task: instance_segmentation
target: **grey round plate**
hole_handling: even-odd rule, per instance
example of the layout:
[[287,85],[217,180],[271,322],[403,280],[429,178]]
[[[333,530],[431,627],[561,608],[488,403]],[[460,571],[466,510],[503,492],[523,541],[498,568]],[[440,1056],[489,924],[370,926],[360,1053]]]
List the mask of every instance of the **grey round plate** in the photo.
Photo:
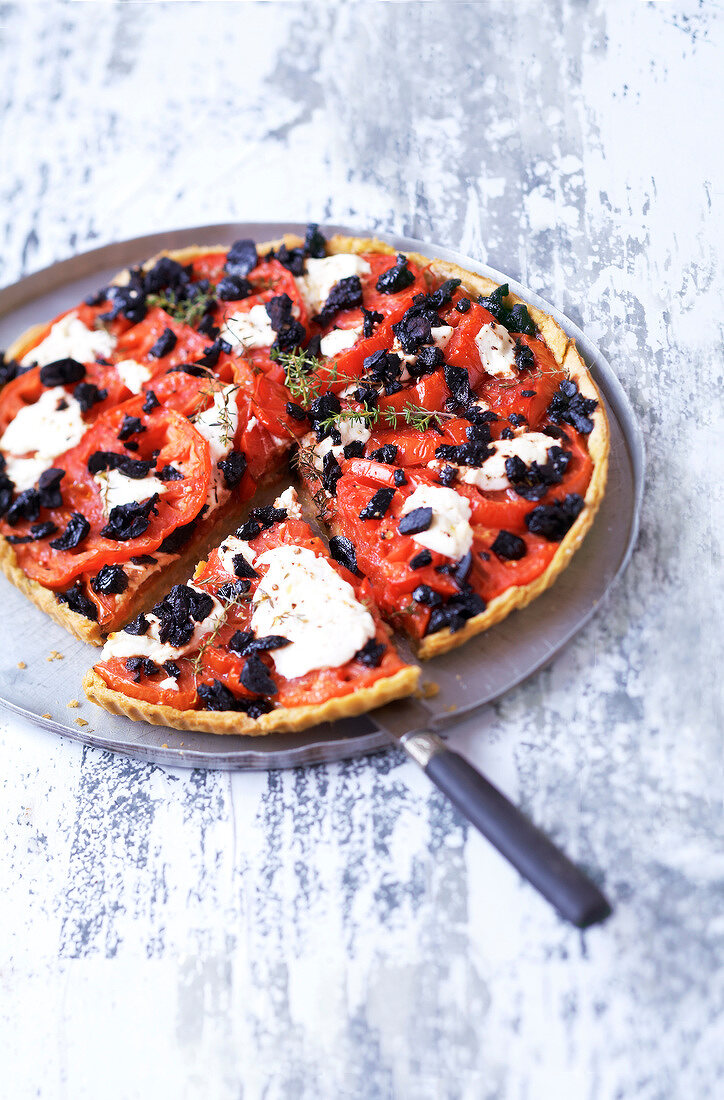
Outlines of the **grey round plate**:
[[[576,342],[604,396],[611,427],[611,451],[608,489],[601,510],[581,549],[550,591],[464,647],[427,665],[425,673],[441,687],[438,695],[426,703],[438,728],[471,710],[493,700],[548,662],[588,621],[629,559],[636,538],[643,483],[644,452],[641,434],[624,391],[602,354],[573,323],[533,292],[492,269],[456,253],[407,238],[385,237],[395,248],[445,259],[509,285],[514,293],[551,314]],[[221,769],[270,769],[342,759],[376,751],[388,746],[389,738],[366,717],[320,726],[305,733],[256,738],[178,732],[110,715],[84,700],[80,681],[99,651],[74,639],[32,605],[7,581],[0,578],[3,612],[0,627],[0,704],[55,732],[83,743],[164,764]],[[225,244],[246,236],[261,242],[279,237],[286,232],[304,232],[303,225],[275,223],[248,223],[197,227],[155,234],[97,249],[56,264],[0,291],[0,346],[7,346],[24,328],[67,309],[112,278],[123,267],[141,262],[163,248]],[[324,231],[356,233],[343,227],[327,226]]]

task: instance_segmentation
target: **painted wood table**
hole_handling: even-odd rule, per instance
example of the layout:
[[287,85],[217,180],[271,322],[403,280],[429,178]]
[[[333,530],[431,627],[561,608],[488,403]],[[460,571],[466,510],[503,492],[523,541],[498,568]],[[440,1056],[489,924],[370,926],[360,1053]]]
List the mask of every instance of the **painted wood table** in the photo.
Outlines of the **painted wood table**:
[[609,358],[635,406],[647,439],[648,475],[641,537],[629,571],[595,619],[556,662],[455,732],[452,740],[603,883],[617,910],[608,924],[581,934],[564,925],[398,752],[336,765],[260,774],[170,770],[80,748],[1,712],[0,1092],[12,1098],[333,1098],[657,1100],[721,1095],[724,926],[722,911],[721,483],[722,143],[724,16],[719,5],[549,2],[534,4],[0,4],[2,238],[0,284],[89,247],[163,228],[235,220],[324,220],[422,237],[473,255],[532,286],[579,323]]

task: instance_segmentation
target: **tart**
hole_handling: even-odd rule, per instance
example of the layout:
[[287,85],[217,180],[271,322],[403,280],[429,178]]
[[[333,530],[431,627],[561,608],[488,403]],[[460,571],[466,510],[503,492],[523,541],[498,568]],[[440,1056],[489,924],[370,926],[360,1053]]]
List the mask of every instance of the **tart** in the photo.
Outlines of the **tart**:
[[[125,626],[164,606],[202,558],[193,583],[216,601],[204,570],[218,566],[225,542],[249,513],[258,515],[260,490],[290,480],[290,461],[304,506],[328,539],[330,553],[296,513],[264,530],[264,538],[293,539],[360,592],[378,630],[383,622],[410,637],[421,659],[455,648],[545,591],[566,566],[592,523],[605,489],[609,443],[606,416],[599,394],[572,340],[551,317],[517,299],[507,287],[452,264],[413,253],[403,255],[374,239],[337,236],[327,240],[311,225],[304,240],[292,236],[260,246],[247,239],[219,248],[188,247],[124,272],[72,310],[21,335],[0,363],[0,536],[0,568],[28,597],[79,637],[107,648],[87,683],[90,696],[110,709],[186,728],[293,729],[306,705],[358,713],[414,678],[387,641],[382,675],[348,654],[342,666],[322,662],[298,676],[288,676],[293,641],[276,651],[252,649],[280,690],[255,701],[238,685],[246,654],[230,656],[231,680],[212,676],[197,652],[180,658],[195,667],[193,692],[186,671],[172,687],[144,648],[125,657],[152,662],[123,670],[112,650]],[[243,632],[247,608],[230,612],[236,630]],[[229,703],[227,727],[220,719],[222,699]]]

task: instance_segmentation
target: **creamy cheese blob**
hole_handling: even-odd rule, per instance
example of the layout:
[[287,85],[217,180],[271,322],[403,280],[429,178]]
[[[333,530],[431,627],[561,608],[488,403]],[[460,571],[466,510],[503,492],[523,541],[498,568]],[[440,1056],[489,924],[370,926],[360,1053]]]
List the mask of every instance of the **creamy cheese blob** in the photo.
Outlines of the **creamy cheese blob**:
[[309,433],[302,439],[302,450],[312,449],[314,467],[321,472],[323,468],[324,457],[330,452],[338,459],[343,455],[344,447],[353,442],[359,442],[365,444],[370,438],[370,430],[365,420],[357,417],[344,417],[335,422],[340,434],[341,444],[334,444],[330,435],[318,442],[314,432]]
[[276,334],[273,328],[265,304],[256,304],[248,311],[239,311],[228,316],[220,330],[219,337],[229,343],[233,348],[248,349],[270,347],[276,338]]
[[126,359],[114,364],[124,384],[132,393],[137,394],[141,392],[144,383],[151,378],[151,371],[147,366],[140,363],[133,359]]
[[306,274],[294,280],[311,315],[318,314],[326,301],[333,286],[341,280],[356,275],[360,276],[371,272],[370,265],[360,257],[349,253],[344,253],[317,259],[311,258],[306,261]]
[[272,503],[274,508],[285,509],[290,517],[297,519],[302,519],[302,510],[298,500],[296,489],[291,485]]
[[292,643],[271,653],[277,671],[287,679],[294,679],[315,669],[334,668],[346,664],[376,633],[373,617],[356,598],[352,586],[341,578],[327,560],[304,547],[289,545],[268,550],[257,558],[257,567],[268,566],[254,594],[251,627],[258,638],[272,634],[286,637]]
[[321,339],[320,346],[320,352],[323,357],[331,357],[352,348],[362,334],[362,325],[346,329],[336,328]]
[[556,443],[551,437],[539,432],[528,432],[510,440],[499,440],[490,444],[495,448],[495,453],[491,456],[478,468],[464,467],[461,472],[461,480],[484,490],[495,491],[509,488],[511,484],[506,473],[505,462],[508,457],[518,456],[528,467],[534,461],[541,465],[546,463],[548,449]]
[[477,348],[481,364],[486,372],[493,377],[511,379],[517,377],[515,366],[515,342],[503,326],[495,322],[491,322],[482,326],[475,338]]
[[112,508],[118,505],[145,501],[155,494],[161,495],[167,491],[167,486],[157,478],[151,476],[141,479],[133,479],[125,475],[118,470],[111,469],[94,475],[94,481],[98,484],[103,506],[104,514],[108,516]]
[[255,552],[249,545],[249,543],[235,536],[229,536],[224,541],[219,548],[218,555],[221,567],[232,576],[236,576],[235,571],[234,559],[237,555],[241,554],[249,564],[253,566],[256,558]]
[[32,487],[41,473],[52,465],[55,458],[79,443],[87,427],[82,418],[81,406],[74,397],[61,386],[45,389],[34,404],[22,407],[8,426],[0,439],[0,450],[6,457],[8,475],[19,491]]
[[[185,646],[177,647],[159,641],[160,619],[150,612],[146,617],[149,623],[149,627],[145,635],[135,635],[122,630],[110,634],[105,644],[101,659],[108,660],[113,657],[126,658],[136,656],[147,656],[158,664],[183,656],[199,648],[204,638],[222,624],[225,618],[225,609],[215,597],[211,597],[213,601],[213,606],[208,616],[201,622],[195,624],[193,635]],[[191,584],[187,586],[198,591],[204,591]]]
[[420,485],[403,504],[402,516],[418,508],[427,507],[431,508],[433,513],[431,525],[427,530],[411,535],[413,541],[447,557],[458,560],[466,554],[472,546],[473,534],[470,524],[471,510],[468,500],[450,488],[424,485]]
[[218,468],[218,462],[225,457],[233,448],[239,420],[239,414],[236,399],[237,386],[229,385],[215,392],[212,405],[207,409],[198,414],[193,423],[195,428],[209,443],[212,472],[212,479],[207,496],[206,504],[212,509],[218,502],[220,494],[227,491],[224,487],[223,474]]
[[442,325],[431,327],[431,335],[434,344],[442,350],[446,348],[455,330],[450,325]]
[[78,317],[76,313],[69,313],[54,324],[43,341],[25,355],[21,361],[22,366],[38,365],[43,366],[64,358],[72,358],[81,363],[93,362],[98,358],[107,358],[112,352],[116,343],[115,338],[103,328],[89,329]]

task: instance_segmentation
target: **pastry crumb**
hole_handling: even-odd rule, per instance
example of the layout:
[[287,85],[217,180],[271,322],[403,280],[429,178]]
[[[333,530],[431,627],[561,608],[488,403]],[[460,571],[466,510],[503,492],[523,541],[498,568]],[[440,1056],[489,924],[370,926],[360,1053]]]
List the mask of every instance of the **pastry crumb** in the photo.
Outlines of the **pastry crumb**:
[[163,743],[161,747],[165,749],[168,749],[168,743]]
[[51,653],[46,659],[50,662],[56,660],[60,660],[64,659],[64,654],[57,651],[51,651]]
[[89,724],[88,723],[85,719],[79,717],[75,719],[75,723],[80,727],[85,727]]
[[458,708],[456,704],[452,704],[445,708],[449,712],[453,712],[457,710]]
[[440,689],[438,684],[433,681],[423,681],[415,694],[417,698],[424,699],[433,698],[439,694]]
[[46,712],[41,716],[46,719],[52,719],[52,715],[51,714]]
[[18,669],[25,669],[27,666],[25,662],[23,661],[18,661],[17,664]]
[[72,700],[68,702],[67,707],[75,709],[79,708],[80,704],[78,700],[76,699],[72,699]]

